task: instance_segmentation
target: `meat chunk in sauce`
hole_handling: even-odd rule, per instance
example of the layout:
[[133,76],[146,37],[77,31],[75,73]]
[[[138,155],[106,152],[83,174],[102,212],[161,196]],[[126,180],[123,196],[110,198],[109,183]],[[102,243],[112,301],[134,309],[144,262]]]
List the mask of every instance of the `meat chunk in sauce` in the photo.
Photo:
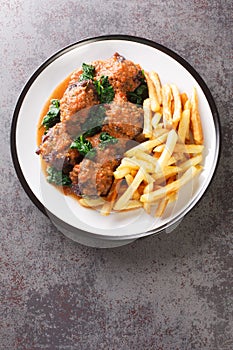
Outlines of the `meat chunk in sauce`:
[[106,114],[101,128],[101,132],[106,132],[118,139],[117,143],[104,149],[98,147],[100,133],[87,138],[91,143],[96,152],[94,159],[83,158],[76,149],[71,149],[70,146],[75,137],[83,133],[82,128],[86,121],[90,111],[94,106],[99,104],[97,93],[93,82],[90,80],[79,81],[82,69],[76,70],[72,75],[68,86],[60,102],[61,122],[52,127],[45,136],[39,148],[38,152],[46,162],[54,167],[58,170],[62,170],[69,175],[72,182],[72,187],[77,194],[91,197],[105,196],[109,193],[114,179],[113,173],[119,164],[126,148],[128,141],[137,139],[141,134],[143,126],[143,109],[127,101],[127,92],[133,91],[140,85],[142,77],[142,71],[139,65],[135,64],[116,53],[113,57],[104,61],[99,60],[92,63],[95,68],[95,74],[94,79],[100,79],[101,76],[107,76],[110,83],[114,89],[115,95],[114,100],[111,104],[105,105]]
[[70,173],[70,177],[74,186],[78,184],[79,189],[79,193],[82,195],[91,197],[106,196],[109,192],[113,182],[113,173],[117,167],[120,163],[123,153],[125,142],[118,141],[120,142],[115,145],[110,146],[104,150],[97,149],[96,157],[92,160],[93,159],[84,158],[80,164],[75,165],[73,169]]
[[72,167],[76,164],[79,158],[79,152],[74,149],[70,149],[70,145],[72,141],[71,135],[67,132],[66,128],[66,124],[59,123],[52,127],[45,136],[42,143],[39,147],[37,153],[41,154],[42,157],[46,162],[54,167],[58,170],[62,170],[65,172],[70,171]]
[[78,111],[94,105],[99,103],[97,93],[95,87],[91,81],[73,82],[73,80],[71,77],[71,81],[60,102],[61,120],[62,121],[68,118],[74,114]]
[[[127,93],[136,89],[140,84],[142,76],[142,71],[139,65],[136,64],[129,60],[125,59],[116,52],[112,57],[104,61],[98,60],[91,63],[91,65],[95,67],[94,80],[100,79],[103,75],[108,77],[109,82],[113,87],[115,94],[115,101],[127,101]],[[94,85],[91,80],[83,81],[79,81],[83,69],[77,69],[71,76],[68,88],[66,90],[60,102],[61,116],[62,121],[69,117],[73,114],[80,110],[94,105],[99,103],[97,93]]]
[[98,79],[103,75],[108,76],[109,82],[113,86],[115,93],[115,99],[119,100],[118,99],[118,94],[122,100],[127,101],[127,97],[126,96],[127,92],[134,91],[140,84],[143,76],[142,71],[140,66],[125,58],[117,53],[115,53],[112,57],[104,61],[99,60],[92,63],[95,68],[95,78]]
[[127,102],[119,103],[113,103],[108,106],[106,113],[106,118],[103,127],[103,131],[107,132],[111,135],[117,138],[124,138],[133,139],[142,132],[143,124],[143,109],[131,103]]

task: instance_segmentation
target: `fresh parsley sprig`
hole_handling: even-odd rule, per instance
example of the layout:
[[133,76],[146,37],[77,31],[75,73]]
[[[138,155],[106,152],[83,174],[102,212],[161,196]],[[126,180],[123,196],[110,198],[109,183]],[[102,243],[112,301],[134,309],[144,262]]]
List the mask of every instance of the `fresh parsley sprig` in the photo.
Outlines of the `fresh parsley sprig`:
[[106,112],[104,106],[100,105],[96,105],[92,107],[89,112],[86,120],[83,124],[82,126],[82,130],[85,137],[87,136],[91,136],[101,131],[102,126],[106,115]]
[[115,94],[114,90],[112,86],[109,82],[108,77],[103,75],[99,80],[94,80],[93,82],[96,88],[98,96],[100,103],[109,103],[113,101]]
[[132,92],[128,92],[127,95],[128,101],[135,104],[142,105],[144,100],[147,98],[148,98],[148,89],[147,85],[145,81],[142,81],[140,85],[133,91]]
[[42,121],[42,125],[45,127],[46,131],[50,128],[52,127],[59,122],[60,122],[60,101],[57,99],[52,99],[50,102],[50,104],[49,109],[47,113],[44,117]]
[[89,65],[85,63],[83,63],[82,66],[83,73],[80,75],[79,80],[79,81],[88,80],[93,80],[95,71],[95,67],[91,65]]
[[47,180],[48,182],[60,186],[70,186],[72,182],[68,175],[65,174],[61,171],[59,171],[53,167],[48,167],[47,170],[47,175],[48,173]]
[[103,75],[98,79],[94,79],[95,70],[94,66],[83,63],[82,66],[83,73],[79,76],[79,81],[88,80],[92,80],[97,92],[98,98],[101,104],[102,103],[110,103],[114,99],[115,93],[113,88],[109,82],[108,77]]
[[118,139],[112,136],[108,133],[106,132],[102,132],[99,137],[100,141],[99,148],[103,150],[105,148],[109,145],[112,144],[116,144],[118,141]]
[[84,135],[80,135],[72,142],[70,148],[73,149],[77,149],[82,156],[86,156],[91,159],[95,157],[96,151],[92,146],[91,142],[90,141],[86,139]]

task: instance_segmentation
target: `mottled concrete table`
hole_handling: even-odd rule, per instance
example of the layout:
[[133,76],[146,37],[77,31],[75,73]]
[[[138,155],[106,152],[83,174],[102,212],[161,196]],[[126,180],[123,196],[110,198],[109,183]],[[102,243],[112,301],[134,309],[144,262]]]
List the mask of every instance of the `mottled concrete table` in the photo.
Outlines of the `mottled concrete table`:
[[[41,349],[58,350],[88,349],[157,350],[190,349],[233,350],[232,290],[232,179],[232,61],[233,57],[232,38],[232,19],[233,9],[231,0],[146,1],[46,0],[2,0],[0,14],[1,76],[1,135],[0,139],[1,159],[1,221],[0,346],[1,350],[34,350]],[[215,99],[222,123],[222,154],[216,176],[205,196],[178,228],[171,233],[139,240],[128,246],[108,250],[94,249],[76,244],[62,236],[49,221],[32,203],[23,190],[17,178],[11,161],[9,138],[11,120],[15,104],[22,88],[32,73],[45,59],[64,46],[88,37],[115,33],[135,35],[148,38],[167,46],[185,58],[203,77]]]

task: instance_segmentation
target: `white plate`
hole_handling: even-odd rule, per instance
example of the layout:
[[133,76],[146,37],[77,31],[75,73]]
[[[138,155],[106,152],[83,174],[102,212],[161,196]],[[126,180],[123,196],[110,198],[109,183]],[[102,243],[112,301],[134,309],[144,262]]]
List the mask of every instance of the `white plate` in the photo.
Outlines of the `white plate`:
[[[43,63],[30,79],[26,85],[19,98],[15,111],[12,124],[11,141],[12,156],[18,176],[25,190],[36,205],[45,213],[50,216],[50,213],[60,219],[64,224],[71,228],[77,228],[94,234],[101,238],[119,240],[136,238],[160,231],[173,226],[188,212],[192,209],[205,192],[213,176],[219,155],[219,147],[220,139],[218,115],[213,99],[206,85],[196,71],[182,58],[170,50],[156,43],[143,39],[134,37],[115,35],[116,36],[100,37],[86,40],[72,45],[60,51]],[[41,171],[40,157],[35,152],[37,147],[36,138],[38,120],[44,103],[57,85],[74,70],[84,62],[88,63],[94,60],[110,58],[116,51],[128,59],[140,64],[143,69],[157,71],[163,83],[175,83],[180,90],[190,94],[194,85],[198,93],[204,133],[205,146],[203,170],[198,178],[190,184],[182,191],[176,204],[169,206],[161,219],[156,219],[140,210],[112,214],[107,217],[103,217],[96,211],[81,207],[76,200],[69,196],[65,196],[48,183]]]

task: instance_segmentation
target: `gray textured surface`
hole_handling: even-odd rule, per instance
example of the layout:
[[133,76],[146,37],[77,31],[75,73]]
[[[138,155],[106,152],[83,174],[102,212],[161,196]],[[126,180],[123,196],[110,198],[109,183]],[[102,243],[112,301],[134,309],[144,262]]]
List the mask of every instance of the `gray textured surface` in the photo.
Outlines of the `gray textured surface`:
[[[38,0],[10,1],[2,0],[0,13],[1,77],[1,116],[0,120],[1,178],[1,223],[0,350],[35,350],[39,349],[60,350],[86,349],[159,350],[188,349],[233,350],[232,263],[232,234],[233,230],[232,185],[232,109],[232,63],[233,57],[232,36],[233,9],[231,0],[129,1],[87,1]],[[23,190],[15,174],[10,155],[9,136],[12,114],[19,93],[34,70],[49,56],[66,45],[85,38],[110,33],[130,34],[149,38],[171,48],[189,61],[205,80],[215,99],[222,122],[222,155],[216,176],[208,192],[198,205],[172,233],[139,240],[129,246],[109,250],[91,249],[71,242],[59,233],[31,202]]]

